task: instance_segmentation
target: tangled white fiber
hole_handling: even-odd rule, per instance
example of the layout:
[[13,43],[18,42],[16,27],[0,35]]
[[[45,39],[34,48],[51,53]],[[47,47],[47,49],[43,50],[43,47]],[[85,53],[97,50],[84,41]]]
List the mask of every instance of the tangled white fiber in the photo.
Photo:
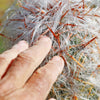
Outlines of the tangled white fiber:
[[65,62],[65,66],[63,71],[53,86],[48,98],[53,97],[57,99],[58,100],[100,100],[100,0],[17,0],[14,5],[11,6],[6,12],[6,18],[7,20],[3,23],[0,35],[7,39],[7,43],[9,40],[9,44],[8,46],[12,45],[19,41],[23,39],[29,42],[30,46],[34,45],[34,43],[41,35],[45,35],[49,36],[52,40],[53,44],[52,43],[52,48],[48,55],[43,62],[41,66],[48,62],[52,57],[56,55],[60,55],[64,60]]

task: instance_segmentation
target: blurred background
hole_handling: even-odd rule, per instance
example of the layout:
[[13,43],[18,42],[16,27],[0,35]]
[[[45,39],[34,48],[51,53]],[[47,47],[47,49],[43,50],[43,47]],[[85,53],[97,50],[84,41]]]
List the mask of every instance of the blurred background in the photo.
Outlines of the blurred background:
[[6,9],[8,9],[13,2],[15,0],[0,0],[0,19],[2,17]]
[[[0,0],[0,27],[1,29],[1,24],[3,16],[5,12],[12,4],[14,0]],[[6,46],[4,44],[5,41],[4,41],[2,36],[0,36],[0,53],[1,53],[6,50],[5,48]]]

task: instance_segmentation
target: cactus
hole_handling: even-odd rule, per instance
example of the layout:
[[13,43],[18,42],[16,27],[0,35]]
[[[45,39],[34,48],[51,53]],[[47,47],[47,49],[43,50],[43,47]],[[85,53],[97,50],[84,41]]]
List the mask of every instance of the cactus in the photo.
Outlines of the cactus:
[[57,99],[58,100],[99,100],[100,92],[100,38],[100,0],[17,0],[6,12],[6,21],[3,22],[1,28],[0,34],[4,39],[5,45],[6,43],[6,48],[9,48],[19,41],[24,39],[28,42],[30,46],[34,45],[34,42],[42,35],[46,35],[50,37],[52,41],[52,48],[51,50],[45,59],[40,66],[41,66],[47,63],[53,56],[58,55],[62,57],[65,63],[65,66],[62,73],[58,78],[54,85],[53,86],[51,91],[48,96],[48,98],[53,97]]

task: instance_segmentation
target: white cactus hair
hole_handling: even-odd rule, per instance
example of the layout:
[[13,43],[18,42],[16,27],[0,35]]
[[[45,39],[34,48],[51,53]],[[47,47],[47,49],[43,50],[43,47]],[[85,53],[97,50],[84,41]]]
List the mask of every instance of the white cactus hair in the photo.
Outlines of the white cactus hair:
[[65,62],[65,66],[63,71],[53,86],[48,98],[54,97],[58,100],[98,100],[100,96],[100,0],[17,0],[15,4],[10,7],[6,12],[6,18],[7,20],[5,21],[1,30],[2,36],[8,38],[6,39],[10,40],[10,45],[14,45],[17,42],[23,39],[29,42],[30,46],[34,45],[34,43],[41,35],[45,35],[49,36],[52,40],[53,44],[52,43],[52,48],[48,55],[45,59],[41,66],[48,62],[52,57],[56,55],[60,55],[64,60]]

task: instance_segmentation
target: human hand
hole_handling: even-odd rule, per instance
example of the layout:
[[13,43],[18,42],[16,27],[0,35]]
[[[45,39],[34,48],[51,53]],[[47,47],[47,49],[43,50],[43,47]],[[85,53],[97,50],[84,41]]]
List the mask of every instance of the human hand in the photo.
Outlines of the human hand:
[[54,82],[56,81],[57,77],[62,71],[64,64],[63,59],[58,56],[56,56],[51,60],[44,66],[38,69],[37,69],[38,67],[41,63],[50,50],[51,46],[51,41],[48,37],[44,36],[39,39],[33,47],[28,48],[28,44],[24,41],[19,42],[19,43],[14,46],[10,50],[6,51],[0,55],[0,93],[0,100],[45,100]]

